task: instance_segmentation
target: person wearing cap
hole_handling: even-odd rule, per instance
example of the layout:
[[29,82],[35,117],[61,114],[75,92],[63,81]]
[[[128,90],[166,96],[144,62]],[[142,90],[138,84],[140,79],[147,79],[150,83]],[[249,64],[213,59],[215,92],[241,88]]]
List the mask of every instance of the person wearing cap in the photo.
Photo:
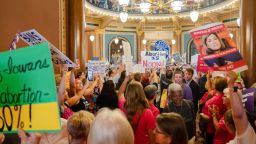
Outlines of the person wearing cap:
[[149,103],[150,108],[149,108],[152,112],[155,119],[156,119],[156,118],[159,114],[160,112],[158,108],[156,106],[155,108],[154,102],[157,96],[157,88],[156,86],[152,84],[153,85],[149,85],[144,88],[144,91],[147,99]]

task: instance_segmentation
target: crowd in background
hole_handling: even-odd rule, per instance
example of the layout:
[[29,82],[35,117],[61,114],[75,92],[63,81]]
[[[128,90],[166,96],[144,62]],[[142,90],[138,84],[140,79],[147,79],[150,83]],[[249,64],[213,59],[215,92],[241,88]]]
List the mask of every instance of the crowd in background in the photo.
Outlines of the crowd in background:
[[237,74],[233,72],[227,72],[224,77],[220,76],[212,77],[211,72],[194,74],[195,70],[191,67],[174,66],[158,69],[149,69],[142,73],[126,73],[124,64],[119,66],[108,69],[104,78],[98,75],[94,75],[93,81],[87,81],[87,68],[83,71],[72,69],[70,70],[63,66],[61,73],[55,76],[58,94],[58,101],[61,114],[61,132],[51,133],[33,133],[27,134],[24,130],[19,130],[18,134],[19,138],[14,135],[0,134],[0,143],[7,143],[16,139],[22,143],[26,143],[75,144],[87,143],[92,144],[179,144],[227,144],[256,144],[255,126],[253,112],[249,112],[243,107],[241,91],[246,89],[241,78],[237,81]]

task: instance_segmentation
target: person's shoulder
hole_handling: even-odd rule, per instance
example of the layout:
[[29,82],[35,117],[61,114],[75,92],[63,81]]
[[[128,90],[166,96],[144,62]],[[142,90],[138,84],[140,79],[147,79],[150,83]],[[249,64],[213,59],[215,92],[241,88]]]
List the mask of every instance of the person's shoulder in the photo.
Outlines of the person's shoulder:
[[148,117],[154,116],[153,115],[153,113],[151,109],[149,108],[148,108],[144,110],[143,115],[143,116]]

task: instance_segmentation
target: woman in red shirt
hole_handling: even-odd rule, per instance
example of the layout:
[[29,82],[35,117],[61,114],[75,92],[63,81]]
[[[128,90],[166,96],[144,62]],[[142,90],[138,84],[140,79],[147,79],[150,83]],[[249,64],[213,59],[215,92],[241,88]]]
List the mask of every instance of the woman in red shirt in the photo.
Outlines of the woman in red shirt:
[[[119,98],[119,107],[126,115],[133,129],[135,137],[135,144],[150,144],[154,143],[155,140],[153,131],[155,128],[155,120],[151,110],[149,109],[149,105],[147,100],[141,83],[132,80],[127,86],[128,81],[130,80],[130,77],[126,77],[120,89],[118,94]],[[126,92],[124,96],[121,94],[124,92],[125,88],[126,88]]]

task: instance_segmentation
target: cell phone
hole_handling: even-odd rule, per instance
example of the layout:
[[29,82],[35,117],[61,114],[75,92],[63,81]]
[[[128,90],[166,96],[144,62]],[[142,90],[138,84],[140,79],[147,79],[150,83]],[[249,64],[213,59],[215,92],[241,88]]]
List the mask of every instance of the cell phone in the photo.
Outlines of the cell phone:
[[88,78],[87,76],[88,81],[93,81],[93,71],[88,71]]

